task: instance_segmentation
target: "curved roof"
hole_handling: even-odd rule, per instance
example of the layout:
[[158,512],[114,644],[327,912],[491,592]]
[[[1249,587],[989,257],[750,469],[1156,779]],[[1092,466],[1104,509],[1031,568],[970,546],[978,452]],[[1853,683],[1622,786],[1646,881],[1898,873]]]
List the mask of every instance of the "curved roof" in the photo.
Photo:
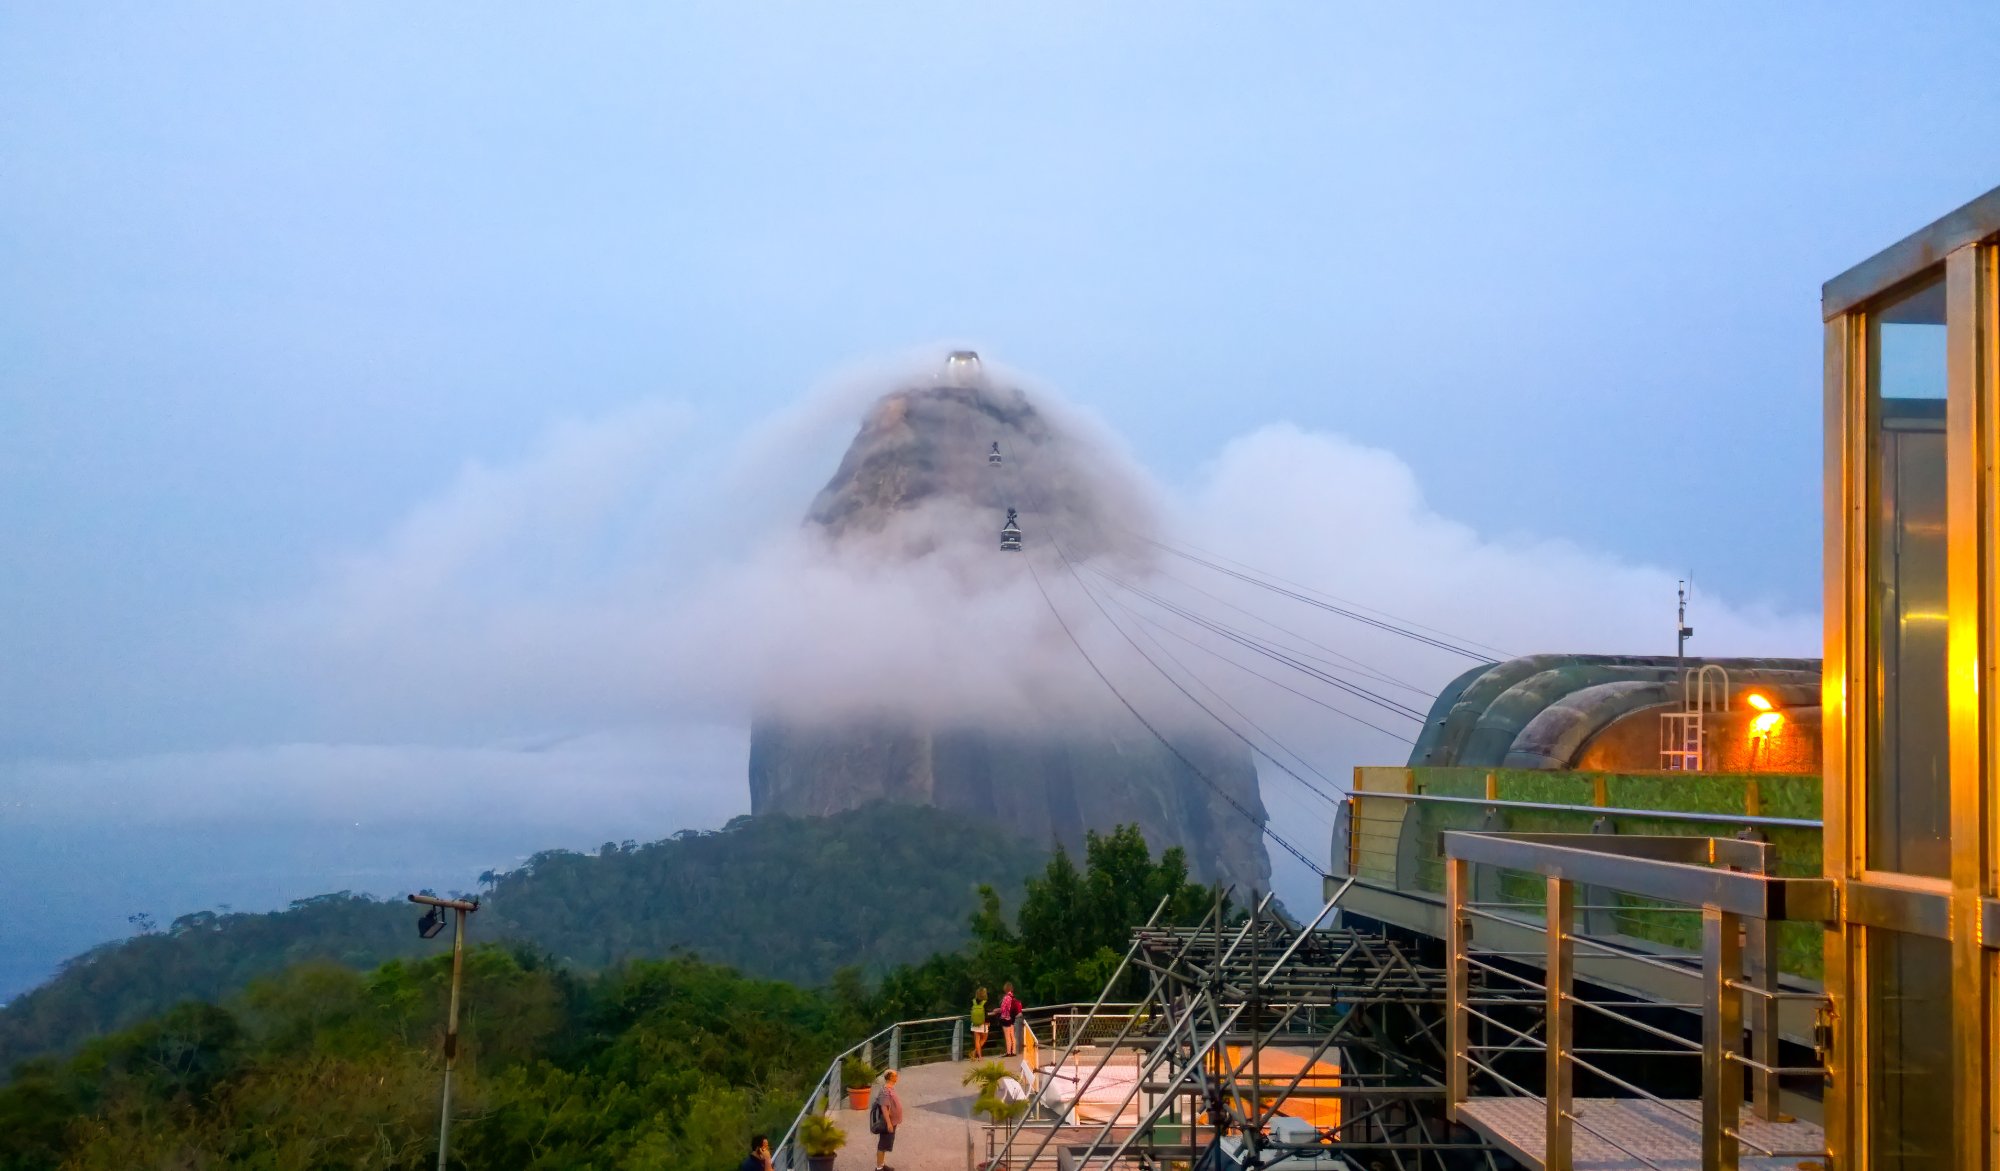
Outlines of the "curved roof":
[[1620,656],[1545,654],[1480,665],[1460,675],[1438,693],[1409,759],[1411,766],[1460,766],[1568,769],[1592,737],[1629,712],[1675,701],[1680,695],[1680,672],[1712,664],[1726,669],[1732,686],[1778,690],[1788,704],[1817,705],[1819,697],[1819,659],[1766,658],[1676,659],[1672,656]]

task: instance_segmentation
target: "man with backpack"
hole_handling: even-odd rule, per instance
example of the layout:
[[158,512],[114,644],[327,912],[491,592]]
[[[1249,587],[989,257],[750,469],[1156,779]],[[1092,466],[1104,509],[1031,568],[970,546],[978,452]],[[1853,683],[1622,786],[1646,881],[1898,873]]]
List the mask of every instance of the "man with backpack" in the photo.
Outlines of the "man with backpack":
[[876,1171],[894,1171],[885,1164],[888,1153],[893,1150],[895,1135],[903,1119],[903,1108],[895,1087],[899,1079],[899,1072],[891,1068],[883,1074],[883,1090],[874,1096],[869,1113],[869,1130],[877,1136]]

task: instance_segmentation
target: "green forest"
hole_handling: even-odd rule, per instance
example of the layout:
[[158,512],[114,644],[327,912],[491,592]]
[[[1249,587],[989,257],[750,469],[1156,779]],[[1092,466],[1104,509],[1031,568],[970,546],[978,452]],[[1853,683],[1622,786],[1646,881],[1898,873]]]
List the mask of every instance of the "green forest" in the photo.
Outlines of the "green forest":
[[[599,970],[630,960],[688,953],[754,976],[819,986],[841,967],[860,964],[872,975],[958,947],[970,938],[965,911],[980,883],[1012,890],[1048,860],[1048,851],[931,807],[883,804],[822,818],[742,817],[717,832],[687,831],[648,845],[605,843],[595,854],[545,851],[514,871],[478,876],[483,905],[470,926],[474,938],[523,944],[575,970]],[[434,954],[438,945],[418,939],[410,905],[342,892],[301,900],[276,913],[186,914],[165,928],[103,946],[72,960],[56,978],[0,1009],[0,1071],[30,1056],[68,1053],[90,1038],[143,1020],[187,998],[218,1003],[257,979],[315,959],[363,970],[396,958]]]
[[[452,1163],[465,1167],[724,1170],[735,1166],[751,1133],[781,1134],[830,1057],[880,1024],[906,1017],[963,1012],[972,986],[1012,980],[1034,1004],[1093,997],[1109,976],[1136,925],[1166,896],[1172,921],[1195,922],[1212,907],[1213,892],[1190,882],[1180,850],[1154,857],[1134,827],[1089,837],[1081,866],[1062,850],[1005,888],[987,882],[958,890],[957,946],[872,975],[851,962],[806,985],[757,977],[689,954],[641,958],[625,952],[596,967],[529,943],[483,944],[469,951]],[[190,998],[86,1043],[69,1058],[44,1056],[18,1064],[0,1094],[0,1171],[250,1168],[420,1168],[434,1164],[442,1029],[450,964],[438,940],[422,958],[396,957],[364,971],[322,958],[281,965],[222,996]],[[885,874],[881,851],[871,851],[855,896],[899,903],[938,878],[922,866]],[[730,927],[798,928],[795,907],[747,909]],[[372,904],[416,939],[408,905]],[[862,819],[853,846],[873,845],[874,828]],[[1020,892],[1011,916],[1001,889]]]

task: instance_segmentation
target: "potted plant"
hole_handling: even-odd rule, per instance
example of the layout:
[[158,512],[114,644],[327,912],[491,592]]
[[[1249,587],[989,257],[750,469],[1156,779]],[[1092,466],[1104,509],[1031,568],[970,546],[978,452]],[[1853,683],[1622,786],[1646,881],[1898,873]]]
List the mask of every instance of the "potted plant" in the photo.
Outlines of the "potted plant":
[[869,1108],[869,1092],[879,1073],[870,1063],[857,1056],[849,1056],[842,1061],[842,1083],[849,1096],[850,1108],[860,1112]]
[[809,1171],[833,1171],[836,1153],[845,1145],[846,1132],[827,1115],[812,1115],[804,1119],[799,1132],[799,1143],[807,1155]]
[[994,1094],[999,1082],[1010,1075],[1002,1060],[990,1059],[974,1066],[962,1077],[961,1084],[967,1086],[978,1086],[980,1099]]
[[[1006,1100],[1001,1097],[999,1091],[1001,1082],[1011,1076],[1002,1061],[994,1060],[973,1067],[962,1079],[962,1085],[978,1086],[978,1093],[971,1110],[975,1115],[984,1115],[995,1128],[1009,1125],[1027,1109],[1028,1103],[1023,1099]],[[1002,1160],[996,1159],[982,1165],[982,1171],[1005,1171],[1006,1165]]]

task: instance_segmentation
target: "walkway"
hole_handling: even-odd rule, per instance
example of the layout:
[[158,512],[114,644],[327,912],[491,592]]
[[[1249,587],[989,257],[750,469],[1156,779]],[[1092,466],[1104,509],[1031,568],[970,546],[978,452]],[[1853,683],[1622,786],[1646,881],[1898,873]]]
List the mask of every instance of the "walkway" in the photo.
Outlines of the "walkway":
[[[1643,1099],[1576,1099],[1572,1154],[1574,1171],[1698,1171],[1702,1168],[1700,1102],[1682,1102],[1671,1106]],[[1546,1132],[1546,1103],[1538,1097],[1471,1098],[1460,1105],[1460,1117],[1508,1149],[1529,1168],[1541,1168]],[[1767,1122],[1752,1117],[1746,1109],[1740,1123],[1744,1140],[1739,1165],[1743,1171],[1792,1171],[1820,1161],[1800,1155],[1762,1156],[1758,1150],[1814,1152],[1825,1148],[1822,1128],[1807,1121]]]
[[[904,1106],[905,1118],[888,1165],[899,1171],[966,1171],[968,1135],[983,1152],[983,1120],[973,1121],[969,1112],[977,1091],[960,1083],[973,1061],[922,1064],[901,1069],[898,1092]],[[836,1161],[836,1171],[861,1171],[873,1167],[875,1136],[869,1133],[867,1111],[836,1110],[832,1118],[848,1132],[847,1144]]]

